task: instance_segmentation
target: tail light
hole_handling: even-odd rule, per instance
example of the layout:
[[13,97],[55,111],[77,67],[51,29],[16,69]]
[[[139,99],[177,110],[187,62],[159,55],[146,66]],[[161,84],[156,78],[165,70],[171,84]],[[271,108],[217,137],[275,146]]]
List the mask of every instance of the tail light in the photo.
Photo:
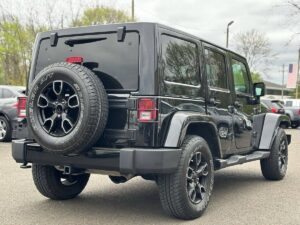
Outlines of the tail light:
[[300,108],[298,111],[298,115],[300,115]]
[[272,107],[271,110],[271,112],[276,113],[279,111],[274,107]]
[[65,59],[66,62],[74,64],[82,64],[83,62],[83,57],[77,56],[71,56],[73,57],[69,57]]
[[18,117],[21,118],[26,118],[26,106],[27,98],[25,97],[18,97],[17,113]]
[[154,121],[157,119],[157,115],[156,100],[154,99],[146,98],[142,98],[138,100],[138,121],[143,122],[149,122]]

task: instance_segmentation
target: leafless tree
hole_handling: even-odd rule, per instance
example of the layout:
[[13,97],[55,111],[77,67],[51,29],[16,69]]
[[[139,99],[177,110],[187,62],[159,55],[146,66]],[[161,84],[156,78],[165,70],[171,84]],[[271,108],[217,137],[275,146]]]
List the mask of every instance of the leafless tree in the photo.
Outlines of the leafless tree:
[[285,28],[289,28],[292,32],[293,33],[290,38],[287,42],[286,45],[289,45],[291,42],[300,37],[300,32],[299,28],[300,24],[300,0],[281,0],[283,1],[279,4],[276,4],[275,7],[276,8],[278,9],[278,13],[283,13],[287,16],[284,17],[286,18],[283,22],[283,26],[284,24]]
[[266,35],[254,29],[244,32],[239,33],[234,36],[235,46],[234,46],[237,51],[247,59],[249,66],[252,71],[260,71],[264,73],[267,72],[272,61],[276,56],[272,51],[270,42]]

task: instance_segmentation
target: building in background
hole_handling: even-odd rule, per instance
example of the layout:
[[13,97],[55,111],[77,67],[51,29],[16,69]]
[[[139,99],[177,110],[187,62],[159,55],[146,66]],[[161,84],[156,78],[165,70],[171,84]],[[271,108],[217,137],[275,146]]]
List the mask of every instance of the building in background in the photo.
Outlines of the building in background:
[[265,98],[274,99],[281,99],[282,97],[282,88],[283,90],[283,98],[291,98],[291,95],[294,90],[293,88],[287,88],[285,87],[287,86],[278,84],[268,81],[264,81],[266,89],[265,96]]

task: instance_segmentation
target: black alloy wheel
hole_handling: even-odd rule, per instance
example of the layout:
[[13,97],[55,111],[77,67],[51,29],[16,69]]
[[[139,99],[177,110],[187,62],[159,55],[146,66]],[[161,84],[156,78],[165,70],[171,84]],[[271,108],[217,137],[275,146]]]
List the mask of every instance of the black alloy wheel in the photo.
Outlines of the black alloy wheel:
[[280,145],[279,146],[278,163],[279,167],[281,171],[281,172],[285,173],[285,172],[287,169],[287,163],[288,157],[287,144],[285,139],[281,139]]
[[64,81],[60,80],[55,80],[49,83],[41,92],[38,98],[37,104],[39,111],[39,118],[41,125],[45,131],[49,134],[53,136],[60,137],[64,136],[71,132],[74,127],[75,127],[79,117],[80,117],[80,103],[79,99],[78,94],[75,89],[72,85]]
[[207,159],[200,153],[202,152],[195,152],[192,156],[190,160],[189,165],[187,172],[186,179],[187,177],[187,191],[189,198],[192,203],[197,204],[201,202],[203,200],[207,190],[207,186],[208,166]]

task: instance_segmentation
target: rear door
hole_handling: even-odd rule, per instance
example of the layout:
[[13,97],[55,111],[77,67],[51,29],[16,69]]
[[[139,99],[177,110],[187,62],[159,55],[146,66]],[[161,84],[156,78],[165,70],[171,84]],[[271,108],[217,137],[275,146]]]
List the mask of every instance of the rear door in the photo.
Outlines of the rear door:
[[207,92],[207,110],[208,112],[214,120],[217,127],[218,133],[220,140],[223,153],[226,154],[231,148],[231,144],[233,135],[232,124],[233,119],[232,114],[229,110],[230,105],[232,105],[232,101],[229,84],[228,68],[227,65],[228,64],[226,54],[223,50],[216,47],[208,44],[204,44],[204,53],[206,76],[208,89]]
[[253,116],[257,111],[257,105],[254,105],[253,86],[251,81],[250,72],[247,63],[245,59],[236,55],[231,55],[231,69],[233,80],[233,84],[234,102],[233,101],[234,110],[233,117],[234,129],[235,145],[239,152],[249,150],[251,147],[251,143],[253,123]]

